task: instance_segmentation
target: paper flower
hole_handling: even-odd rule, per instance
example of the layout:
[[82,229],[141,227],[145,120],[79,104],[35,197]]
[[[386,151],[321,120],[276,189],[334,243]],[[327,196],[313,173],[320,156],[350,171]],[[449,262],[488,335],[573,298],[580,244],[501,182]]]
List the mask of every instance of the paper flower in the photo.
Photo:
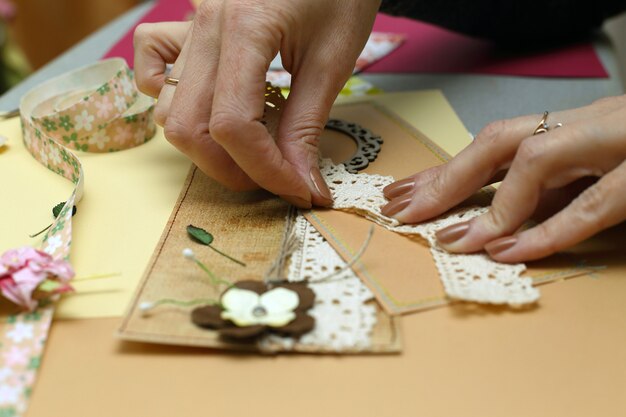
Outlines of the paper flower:
[[0,258],[0,291],[5,298],[26,309],[32,311],[38,306],[38,300],[47,298],[55,294],[72,291],[69,281],[74,277],[74,272],[70,264],[66,261],[52,258],[49,254],[30,247],[23,247],[5,252]]
[[253,339],[268,331],[274,332],[287,336],[297,337],[312,330],[314,326],[314,319],[305,313],[313,306],[315,295],[305,284],[294,283],[282,284],[269,289],[266,284],[256,281],[240,281],[225,291],[221,297],[221,305],[213,305],[200,307],[193,310],[192,315],[192,322],[201,327],[217,330],[222,337],[230,339]]

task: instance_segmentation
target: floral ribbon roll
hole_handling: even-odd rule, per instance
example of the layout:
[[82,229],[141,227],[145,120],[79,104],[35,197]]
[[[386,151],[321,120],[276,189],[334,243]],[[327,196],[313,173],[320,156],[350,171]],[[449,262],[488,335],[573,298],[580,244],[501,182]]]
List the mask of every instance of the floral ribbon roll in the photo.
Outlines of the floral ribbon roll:
[[56,77],[34,88],[23,97],[20,103],[20,111],[24,145],[31,155],[45,167],[73,182],[75,187],[44,236],[39,250],[32,248],[22,248],[8,251],[0,257],[0,286],[5,297],[31,311],[9,316],[0,322],[0,415],[18,416],[24,414],[52,317],[53,304],[40,302],[42,292],[54,299],[56,285],[60,288],[68,288],[67,282],[74,273],[60,274],[51,272],[57,282],[51,281],[43,276],[57,262],[69,260],[71,242],[73,206],[82,198],[84,186],[84,174],[79,157],[73,152],[116,152],[140,145],[153,138],[156,128],[153,120],[154,100],[138,92],[133,79],[133,73],[122,59],[116,58],[99,62]]
[[72,207],[81,199],[84,185],[84,174],[79,159],[71,150],[90,152],[113,152],[131,148],[144,143],[154,135],[155,129],[153,118],[154,100],[138,92],[133,81],[133,74],[122,59],[110,59],[70,72],[48,81],[33,89],[21,99],[20,108],[24,144],[33,157],[50,170],[72,181],[77,186],[44,238],[42,248],[53,257],[68,257],[70,244]]

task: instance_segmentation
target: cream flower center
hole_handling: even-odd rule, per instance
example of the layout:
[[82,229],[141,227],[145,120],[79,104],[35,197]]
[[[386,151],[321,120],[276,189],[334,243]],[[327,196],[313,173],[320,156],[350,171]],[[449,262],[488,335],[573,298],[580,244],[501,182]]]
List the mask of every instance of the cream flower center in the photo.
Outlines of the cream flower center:
[[293,321],[296,317],[295,310],[298,306],[300,301],[297,293],[291,290],[284,288],[275,288],[260,295],[252,291],[233,287],[224,293],[221,300],[223,309],[220,318],[232,321],[236,325],[240,327],[259,325],[264,325],[272,327],[281,327]]

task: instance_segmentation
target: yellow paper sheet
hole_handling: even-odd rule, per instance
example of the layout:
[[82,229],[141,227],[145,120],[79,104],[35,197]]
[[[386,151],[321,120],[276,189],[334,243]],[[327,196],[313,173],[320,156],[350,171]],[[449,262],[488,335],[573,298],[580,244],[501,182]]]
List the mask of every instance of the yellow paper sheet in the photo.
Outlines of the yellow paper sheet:
[[[159,128],[155,139],[137,148],[112,154],[80,154],[85,170],[85,196],[78,206],[78,212],[75,218],[71,260],[77,272],[76,292],[66,296],[59,302],[56,318],[114,317],[122,315],[158,241],[183,184],[190,165],[189,161],[168,143]],[[18,118],[0,123],[0,134],[9,138],[7,149],[0,150],[0,177],[2,193],[2,207],[0,219],[0,251],[26,244],[38,244],[39,240],[28,238],[28,234],[40,230],[52,221],[51,208],[71,193],[72,185],[40,165],[27,153],[22,144]],[[434,91],[389,94],[366,98],[385,106],[415,126],[450,153],[454,155],[470,142],[469,135],[441,93]],[[84,277],[118,272],[117,276],[80,281]],[[359,100],[343,98],[342,102]]]
[[[155,138],[142,146],[121,152],[106,154],[80,154],[86,177],[84,198],[78,205],[78,210],[73,222],[74,226],[71,259],[78,278],[73,284],[76,292],[63,297],[58,306],[56,314],[57,318],[77,318],[121,316],[160,236],[178,196],[190,165],[189,161],[168,143],[160,131]],[[27,236],[41,229],[52,222],[51,208],[68,197],[72,190],[72,184],[38,164],[25,149],[22,143],[18,118],[0,123],[0,133],[9,139],[7,149],[0,151],[0,180],[2,184],[2,207],[0,221],[0,251],[23,245],[38,245],[42,236],[32,239]],[[116,274],[105,278],[81,280],[82,278],[104,274]]]

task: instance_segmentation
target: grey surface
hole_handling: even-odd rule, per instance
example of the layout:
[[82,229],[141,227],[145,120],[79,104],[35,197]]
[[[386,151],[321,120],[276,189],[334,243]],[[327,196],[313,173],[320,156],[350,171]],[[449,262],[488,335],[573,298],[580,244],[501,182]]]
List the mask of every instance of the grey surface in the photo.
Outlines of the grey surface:
[[379,74],[363,75],[363,78],[386,91],[391,92],[407,90],[434,89],[441,89],[469,131],[475,134],[490,121],[509,118],[526,114],[541,113],[546,110],[553,111],[586,105],[596,99],[606,96],[622,94],[623,89],[613,47],[605,40],[597,40],[596,49],[611,78],[603,79],[581,79],[521,77],[481,75],[437,74],[395,74],[391,75]]
[[[600,97],[624,93],[614,50],[608,42],[602,39],[595,43],[599,54],[610,75],[609,79],[579,79],[543,78],[454,74],[374,74],[362,75],[365,79],[386,91],[395,91],[429,89],[441,89],[470,131],[476,133],[487,123],[494,120],[513,117],[518,115],[563,109],[584,105]],[[153,2],[148,2],[135,8],[95,33],[35,73],[19,85],[0,97],[0,110],[10,110],[16,108],[22,95],[34,86],[54,76],[96,61],[145,13]]]

